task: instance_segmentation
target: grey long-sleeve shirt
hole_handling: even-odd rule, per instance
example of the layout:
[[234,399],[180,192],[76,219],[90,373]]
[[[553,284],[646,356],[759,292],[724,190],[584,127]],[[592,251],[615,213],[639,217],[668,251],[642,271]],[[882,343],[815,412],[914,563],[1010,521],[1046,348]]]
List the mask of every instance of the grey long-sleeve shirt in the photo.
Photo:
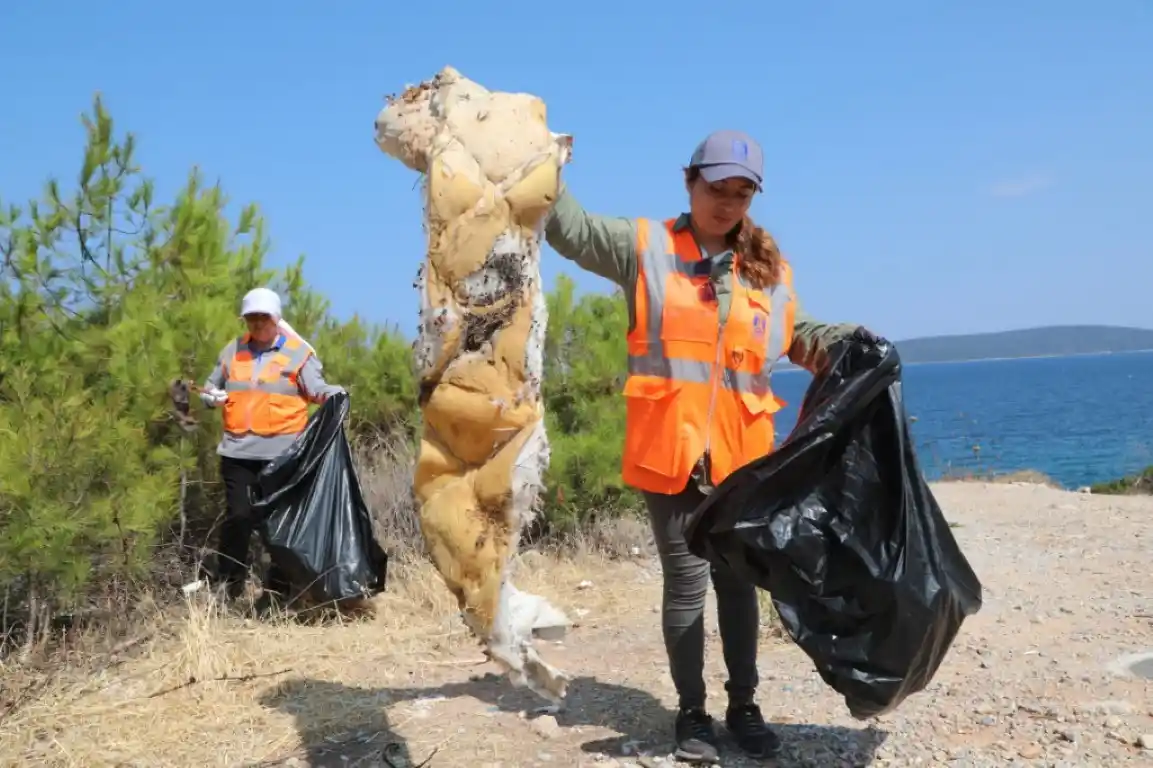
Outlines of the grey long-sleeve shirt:
[[[610,280],[623,288],[629,307],[630,324],[634,321],[633,300],[638,272],[638,256],[636,252],[636,223],[632,219],[588,213],[563,186],[556,202],[548,215],[545,231],[547,242],[561,255],[588,271]],[[856,324],[834,324],[818,321],[802,309],[800,300],[796,297],[793,341],[786,355],[790,361],[815,373],[825,364],[827,350],[833,343],[846,337],[857,328]],[[713,257],[713,271],[711,278],[717,299],[721,322],[727,317],[731,300],[733,275],[731,251]],[[688,215],[682,215],[677,227],[689,226]]]
[[[296,439],[295,435],[264,436],[251,433],[234,434],[225,431],[217,448],[218,455],[241,459],[272,460],[285,451]],[[300,371],[298,378],[298,388],[302,396],[311,402],[320,403],[330,395],[344,391],[342,387],[326,383],[322,373],[322,364],[315,354],[310,354]],[[205,381],[204,389],[223,389],[227,378],[227,366],[230,360],[231,343],[224,347],[218,357],[216,366]],[[266,358],[279,350],[287,340],[283,333],[267,349],[259,350],[251,345],[249,347],[257,367],[263,365]]]
[[[546,240],[558,253],[588,271],[610,280],[622,288],[627,302],[630,326],[635,322],[634,297],[639,268],[636,248],[637,234],[635,221],[627,218],[598,215],[587,212],[563,185],[557,200],[545,221]],[[854,324],[832,324],[818,321],[802,309],[800,301],[795,296],[794,335],[787,356],[789,360],[815,374],[827,364],[827,350],[835,342],[848,336],[858,327]],[[732,251],[727,251],[712,257],[711,281],[717,298],[720,321],[725,323],[730,309],[734,276]],[[713,490],[707,456],[701,456],[692,473],[693,482],[705,494]],[[691,226],[688,215],[682,214],[677,223],[678,228]]]

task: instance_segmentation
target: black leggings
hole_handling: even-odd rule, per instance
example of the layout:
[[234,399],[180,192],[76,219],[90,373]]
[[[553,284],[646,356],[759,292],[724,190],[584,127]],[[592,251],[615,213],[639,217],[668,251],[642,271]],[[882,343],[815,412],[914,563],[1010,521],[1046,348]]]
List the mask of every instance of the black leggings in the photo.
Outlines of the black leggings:
[[[220,532],[217,560],[217,576],[226,584],[229,596],[236,597],[242,594],[250,566],[250,541],[257,522],[254,516],[249,497],[249,490],[256,482],[258,474],[268,464],[266,460],[225,457],[221,457],[220,470],[225,489],[226,501],[226,513]],[[286,576],[273,562],[265,588],[288,596],[290,586]]]

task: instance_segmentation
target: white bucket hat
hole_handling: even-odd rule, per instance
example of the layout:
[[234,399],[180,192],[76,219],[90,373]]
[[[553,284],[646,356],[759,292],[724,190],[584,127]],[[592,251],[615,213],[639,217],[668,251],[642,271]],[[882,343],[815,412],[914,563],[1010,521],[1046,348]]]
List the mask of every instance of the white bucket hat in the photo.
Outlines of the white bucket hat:
[[245,316],[249,314],[266,314],[271,316],[283,333],[298,339],[316,353],[311,344],[298,334],[287,321],[282,318],[282,306],[280,297],[276,292],[264,287],[260,287],[251,290],[243,297],[241,305],[241,315]]

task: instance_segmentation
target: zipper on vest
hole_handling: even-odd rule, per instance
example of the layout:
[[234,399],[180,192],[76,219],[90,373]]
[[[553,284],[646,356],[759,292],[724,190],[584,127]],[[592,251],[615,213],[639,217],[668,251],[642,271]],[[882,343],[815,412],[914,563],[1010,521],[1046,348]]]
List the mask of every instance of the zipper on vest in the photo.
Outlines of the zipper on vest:
[[[716,353],[710,377],[710,399],[706,422],[706,439],[704,452],[706,457],[710,456],[712,423],[714,414],[717,395],[718,372],[722,363],[723,346],[722,342],[724,323],[718,321],[718,327],[716,341]],[[711,461],[707,461],[706,470],[710,476],[706,479],[711,483]]]
[[253,396],[249,398],[247,411],[246,428],[246,432],[253,432],[252,426],[255,398],[261,371],[261,367],[264,363],[263,356],[264,353],[260,353],[255,358],[249,382],[253,392]]
[[[717,398],[719,374],[722,369],[723,361],[723,336],[724,328],[731,316],[733,295],[730,296],[730,304],[728,312],[723,320],[720,316],[719,297],[716,292],[718,287],[713,283],[712,275],[710,275],[710,286],[717,301],[718,318],[716,340],[716,352],[710,378],[710,397],[706,420],[706,435],[704,452],[705,458],[704,471],[706,475],[705,481],[712,486],[711,438],[712,432],[712,426]],[[735,257],[731,267],[732,273],[733,289],[730,294],[735,294],[735,289],[738,284],[736,261]]]

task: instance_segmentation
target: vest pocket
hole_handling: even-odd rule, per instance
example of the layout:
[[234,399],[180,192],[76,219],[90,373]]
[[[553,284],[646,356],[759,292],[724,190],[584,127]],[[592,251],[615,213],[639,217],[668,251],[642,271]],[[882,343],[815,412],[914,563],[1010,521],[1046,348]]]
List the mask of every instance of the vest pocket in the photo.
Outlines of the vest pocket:
[[738,308],[734,302],[733,319],[739,318],[739,322],[733,324],[733,345],[744,350],[749,357],[757,361],[757,371],[764,365],[771,325],[779,319],[772,317],[770,304],[758,293],[749,292],[745,294],[747,304]]
[[773,414],[782,409],[787,403],[777,397],[770,391],[761,394],[746,392],[740,393],[740,399],[746,413],[750,417],[754,419]]
[[666,342],[683,342],[712,345],[716,343],[718,334],[718,307],[715,298],[705,298],[702,293],[713,289],[706,279],[695,280],[679,275],[672,275],[664,287],[664,294],[659,305],[662,306],[661,315],[660,338]]
[[626,427],[624,453],[624,462],[666,477],[675,477],[680,467],[683,446],[680,438],[681,410],[677,395],[683,386],[681,382],[662,379],[644,378],[632,376],[626,380],[623,392],[626,402]]
[[739,397],[743,422],[740,442],[741,454],[736,464],[740,466],[767,455],[774,447],[775,437],[773,414],[782,409],[785,404],[770,391],[762,394],[742,392]]
[[730,369],[747,371],[751,373],[763,370],[765,363],[765,347],[752,347],[733,344],[726,348],[726,364]]
[[223,408],[222,420],[225,431],[232,432],[243,431],[240,420],[244,417],[241,409],[245,406],[238,402],[240,393],[233,391],[224,403]]
[[685,342],[708,345],[716,344],[718,335],[718,322],[715,311],[711,314],[702,311],[700,307],[694,306],[685,307],[674,305],[665,306],[659,338],[666,342]]
[[300,419],[301,407],[304,403],[303,398],[294,398],[290,396],[281,395],[269,398],[265,422],[265,428],[272,434],[286,434],[298,431],[299,425],[295,423]]

